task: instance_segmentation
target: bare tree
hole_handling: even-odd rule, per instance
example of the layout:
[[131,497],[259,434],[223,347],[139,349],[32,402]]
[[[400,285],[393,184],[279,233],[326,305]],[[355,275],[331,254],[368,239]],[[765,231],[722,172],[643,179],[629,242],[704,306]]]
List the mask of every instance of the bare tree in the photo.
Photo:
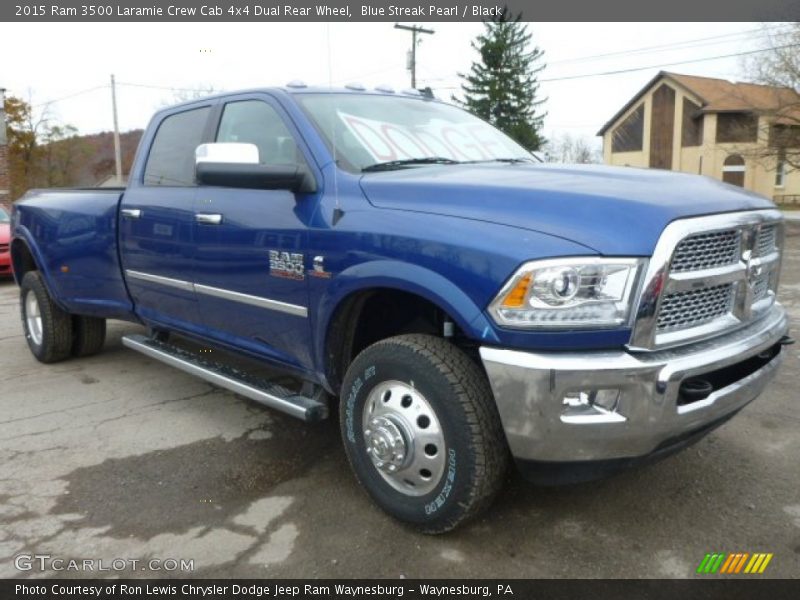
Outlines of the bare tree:
[[779,28],[763,26],[763,44],[769,51],[751,55],[744,62],[744,68],[749,80],[773,88],[762,95],[760,105],[754,107],[756,115],[760,116],[761,137],[766,137],[769,143],[741,152],[766,164],[772,168],[781,161],[795,169],[800,168],[800,23],[787,23]]
[[173,88],[171,97],[161,100],[161,106],[168,106],[201,98],[216,93],[218,90],[211,84],[201,84],[203,83],[186,88]]
[[600,148],[597,144],[593,144],[589,139],[583,136],[573,136],[568,133],[553,136],[553,139],[548,141],[544,150],[545,156],[548,162],[570,163],[577,164],[600,163],[602,159]]

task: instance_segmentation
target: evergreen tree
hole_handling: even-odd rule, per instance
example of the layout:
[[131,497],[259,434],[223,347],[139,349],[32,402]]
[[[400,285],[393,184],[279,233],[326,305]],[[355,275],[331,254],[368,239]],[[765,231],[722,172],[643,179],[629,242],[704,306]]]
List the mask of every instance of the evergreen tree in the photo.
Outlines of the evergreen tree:
[[480,61],[473,63],[469,74],[458,74],[465,81],[462,85],[465,100],[458,102],[469,111],[493,124],[527,149],[538,150],[546,141],[540,133],[545,113],[538,112],[546,99],[539,97],[538,75],[546,66],[540,62],[544,52],[535,46],[530,47],[531,36],[525,24],[520,22],[520,17],[510,17],[505,9],[498,18],[484,22],[485,31],[472,42],[472,47],[480,54]]

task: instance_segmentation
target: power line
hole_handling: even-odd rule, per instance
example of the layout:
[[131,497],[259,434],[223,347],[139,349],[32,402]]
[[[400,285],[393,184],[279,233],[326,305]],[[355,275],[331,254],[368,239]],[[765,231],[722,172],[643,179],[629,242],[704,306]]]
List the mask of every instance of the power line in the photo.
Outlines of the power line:
[[34,109],[49,105],[69,99],[92,92],[97,90],[104,89],[108,88],[108,85],[102,85],[82,90],[65,96],[53,99],[40,103],[30,106]]
[[[786,49],[789,48],[800,47],[800,44],[788,44],[786,45],[773,47],[703,58],[672,62],[617,70],[560,77],[544,79],[539,80],[540,83],[561,81],[595,77],[614,75],[665,67],[694,63],[716,60],[741,56],[750,55],[763,52]],[[432,89],[445,90],[456,90],[461,89],[461,86],[439,86]]]
[[185,88],[169,86],[163,86],[150,84],[146,84],[126,82],[115,82],[120,86],[134,87],[170,91],[200,92],[205,91],[202,87],[196,88]]
[[553,82],[586,78],[621,74],[671,66],[695,63],[749,55],[770,51],[778,50],[796,47],[800,47],[800,44],[788,44],[786,45],[773,47],[716,56],[664,63],[660,64],[609,71],[594,73],[590,73],[546,79],[540,79],[539,82]]
[[[548,63],[548,66],[590,61],[603,58],[635,54],[645,54],[662,52],[672,50],[681,50],[704,46],[737,41],[739,37],[753,37],[751,34],[762,31],[766,28],[754,28],[756,29],[745,30],[712,36],[662,44],[598,54],[569,58]],[[782,23],[775,26],[782,27]],[[699,43],[711,41],[711,43]],[[711,40],[717,40],[715,43]]]

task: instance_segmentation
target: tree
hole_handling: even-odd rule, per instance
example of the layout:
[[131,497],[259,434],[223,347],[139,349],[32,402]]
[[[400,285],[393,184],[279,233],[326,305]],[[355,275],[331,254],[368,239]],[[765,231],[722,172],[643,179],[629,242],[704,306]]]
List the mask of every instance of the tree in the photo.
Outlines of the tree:
[[211,84],[205,84],[201,83],[188,88],[173,88],[171,97],[161,101],[161,106],[169,106],[201,98],[212,95],[217,92],[216,88]]
[[86,141],[78,136],[77,128],[71,125],[51,125],[46,128],[42,137],[42,144],[39,149],[38,157],[39,173],[37,185],[44,185],[48,187],[61,187],[74,185],[79,176],[78,172],[83,163],[90,158],[91,150]]
[[75,183],[76,172],[80,162],[87,157],[88,151],[84,142],[77,135],[77,129],[70,125],[60,125],[54,122],[47,107],[35,114],[30,103],[13,96],[7,96],[4,105],[7,121],[9,173],[10,177],[10,195],[12,200],[20,197],[29,189],[39,186],[67,186]]
[[554,162],[579,164],[602,163],[601,149],[595,144],[584,136],[574,137],[568,133],[564,133],[552,140],[548,140],[544,147],[544,152],[547,162]]
[[8,145],[8,155],[10,175],[10,194],[12,199],[18,198],[28,189],[34,186],[35,170],[35,158],[38,146],[37,137],[47,118],[46,112],[41,113],[38,119],[34,117],[30,104],[17,97],[9,96],[5,99],[4,107],[7,121]]
[[512,18],[505,9],[497,18],[484,22],[485,31],[472,42],[472,48],[480,55],[480,60],[473,62],[469,74],[458,74],[466,82],[461,85],[464,95],[463,101],[455,100],[471,112],[495,125],[528,150],[537,150],[546,142],[540,133],[545,113],[538,112],[546,99],[540,98],[538,76],[545,66],[541,62],[544,52],[537,47],[530,45],[532,37],[518,15]]
[[[767,129],[761,133],[769,141],[766,146],[762,145],[755,152],[755,158],[773,165],[780,161],[796,169],[800,169],[800,23],[794,22],[778,26],[764,26],[763,32],[764,44],[768,51],[752,55],[743,63],[749,79],[755,82],[773,87],[769,103],[758,111],[761,117],[762,129]],[[744,150],[743,154],[753,155],[753,150]]]

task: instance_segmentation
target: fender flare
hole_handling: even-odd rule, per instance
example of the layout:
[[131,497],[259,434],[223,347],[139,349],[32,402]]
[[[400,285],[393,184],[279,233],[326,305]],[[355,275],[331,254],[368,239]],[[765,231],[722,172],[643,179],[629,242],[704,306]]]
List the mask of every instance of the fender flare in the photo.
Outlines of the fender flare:
[[356,293],[376,289],[394,289],[422,297],[446,312],[466,335],[474,339],[490,342],[499,340],[492,325],[481,308],[460,288],[444,276],[429,269],[407,262],[388,260],[376,260],[349,267],[337,275],[319,299],[313,325],[315,344],[314,354],[318,372],[326,380],[325,350],[332,321],[343,302]]
[[13,232],[11,243],[11,253],[12,265],[14,265],[14,277],[17,285],[21,285],[22,279],[17,269],[19,263],[18,250],[20,243],[26,248],[32,257],[37,270],[41,273],[45,287],[53,302],[63,310],[69,312],[67,308],[60,299],[58,294],[54,293],[56,286],[51,274],[45,266],[46,264],[44,257],[29,230],[25,227],[21,225],[17,225]]

